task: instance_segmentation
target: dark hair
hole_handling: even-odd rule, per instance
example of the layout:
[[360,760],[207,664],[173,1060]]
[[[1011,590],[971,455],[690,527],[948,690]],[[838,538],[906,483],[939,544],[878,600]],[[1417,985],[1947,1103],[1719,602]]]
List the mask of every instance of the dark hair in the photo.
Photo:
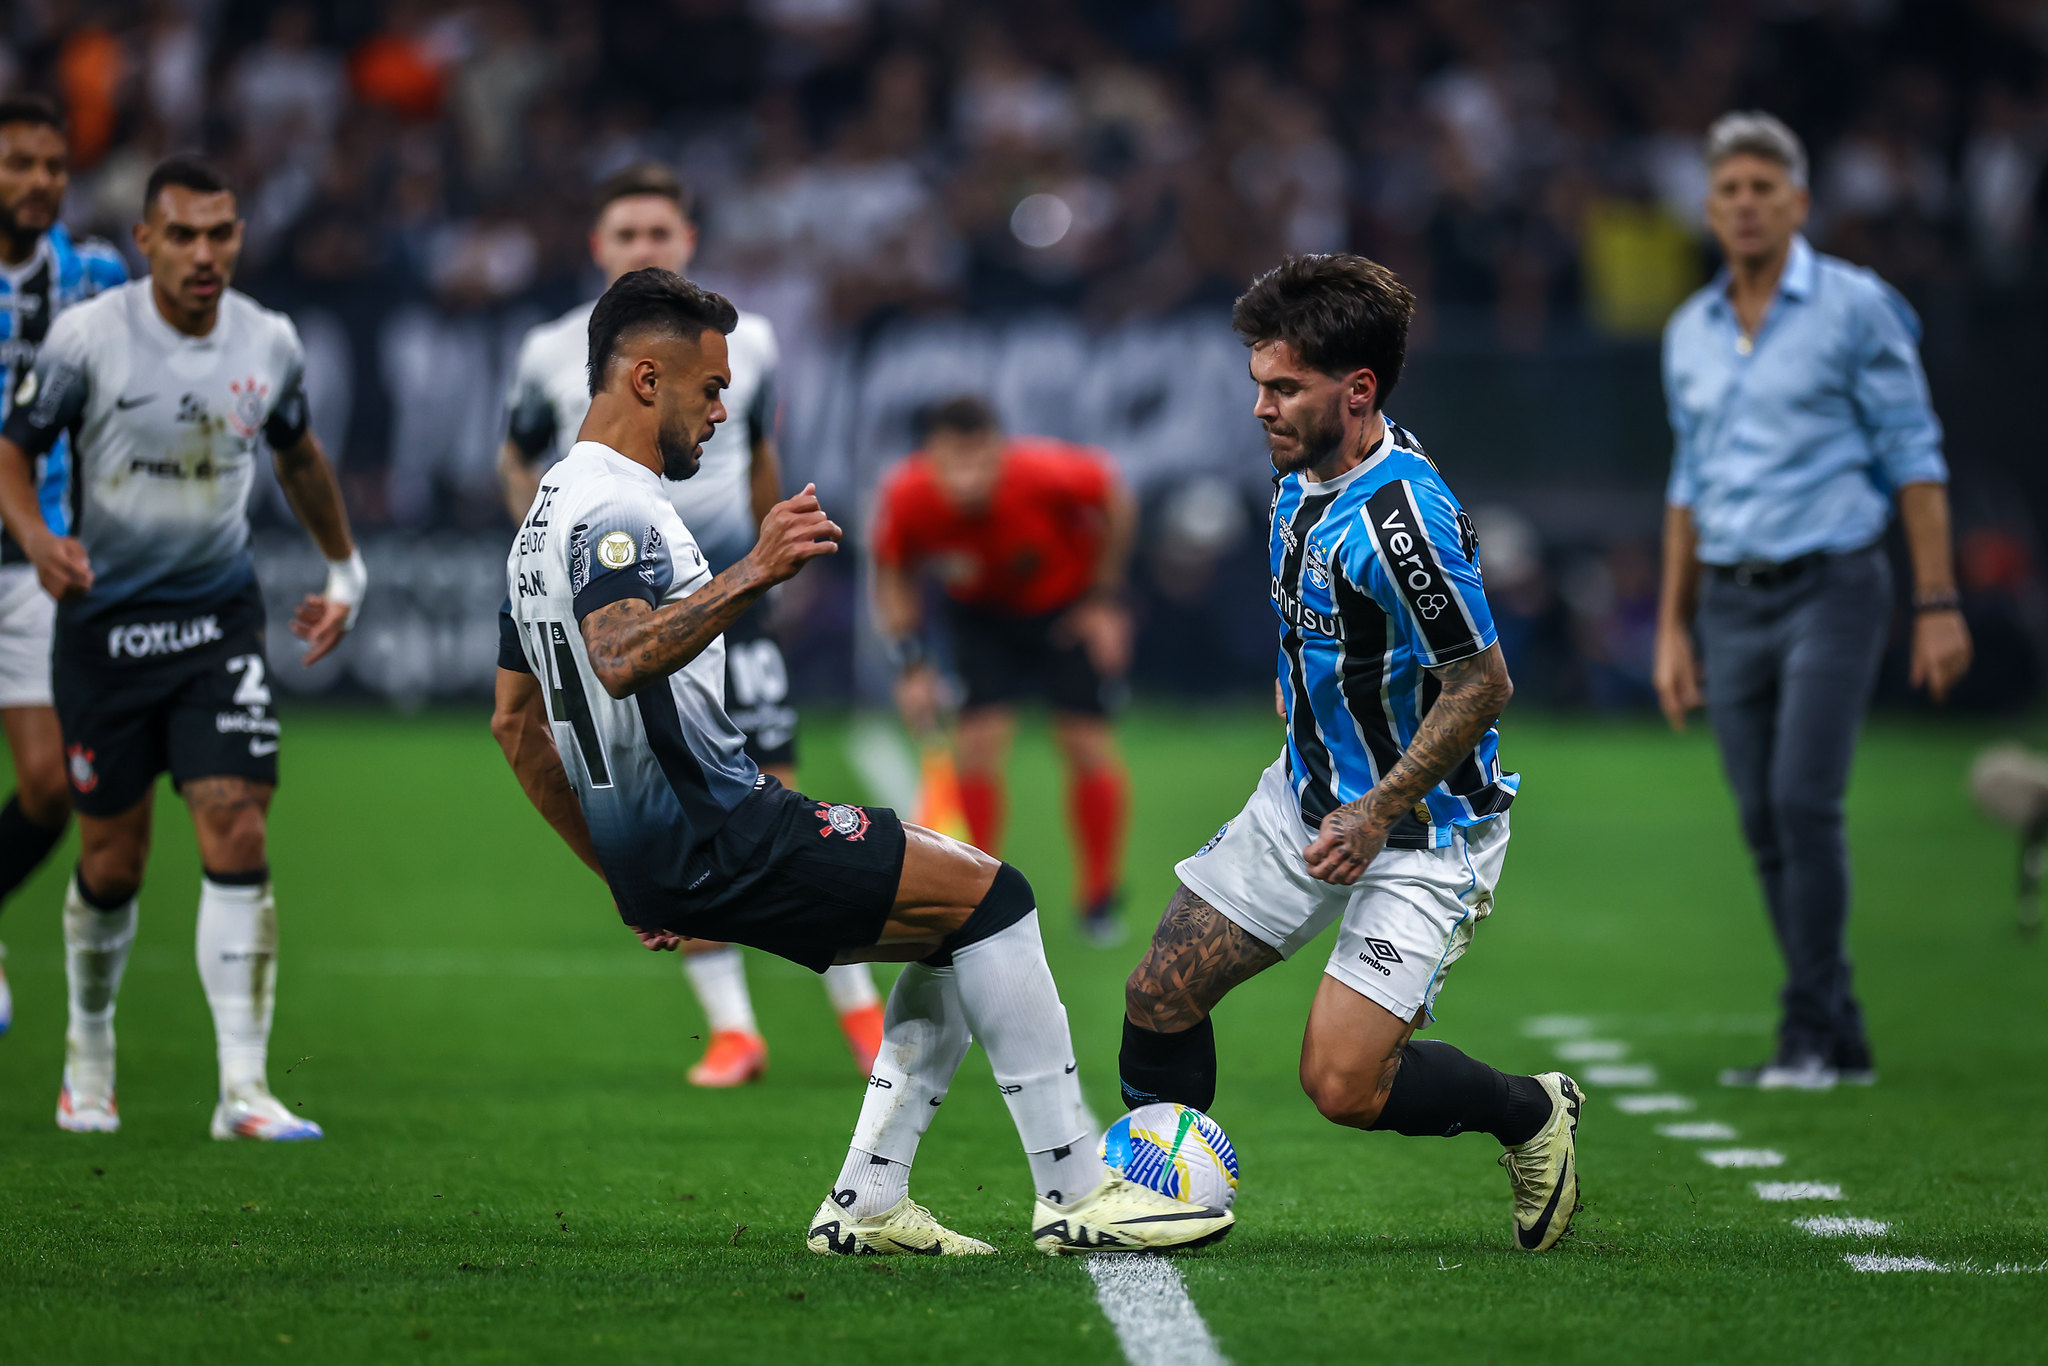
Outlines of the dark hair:
[[1404,361],[1408,327],[1415,308],[1414,296],[1387,267],[1360,256],[1348,254],[1311,254],[1285,257],[1279,266],[1258,277],[1233,306],[1232,325],[1247,347],[1274,340],[1286,341],[1304,363],[1327,374],[1342,375],[1360,369],[1372,369],[1378,381],[1376,405],[1381,407],[1398,382]]
[[659,196],[673,201],[687,219],[692,206],[690,193],[684,183],[673,169],[659,162],[642,162],[629,165],[607,177],[598,188],[595,199],[593,217],[600,217],[611,204],[620,199],[645,195]]
[[0,98],[0,125],[25,124],[51,127],[61,134],[65,131],[60,111],[54,101],[40,94],[24,93]]
[[737,309],[723,296],[704,290],[675,273],[656,267],[647,267],[624,274],[605,292],[593,309],[588,328],[588,384],[593,397],[602,390],[604,373],[621,337],[630,332],[661,328],[695,342],[706,329],[729,335],[737,324]]
[[974,436],[998,431],[1000,423],[992,407],[984,398],[973,394],[961,394],[923,407],[915,415],[913,425],[920,443],[928,441],[935,435],[942,432],[965,436]]
[[234,192],[231,182],[219,168],[199,156],[188,154],[180,154],[169,157],[157,165],[151,173],[146,184],[142,207],[145,217],[165,187],[175,186],[206,194]]

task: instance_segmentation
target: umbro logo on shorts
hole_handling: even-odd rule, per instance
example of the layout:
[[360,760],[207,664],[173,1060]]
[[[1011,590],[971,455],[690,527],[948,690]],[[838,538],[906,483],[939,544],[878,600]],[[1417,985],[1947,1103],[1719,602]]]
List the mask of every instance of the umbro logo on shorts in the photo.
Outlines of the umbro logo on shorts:
[[203,644],[224,640],[224,636],[216,615],[209,615],[181,622],[132,623],[111,628],[108,638],[109,658],[139,658],[180,653]]
[[1389,942],[1380,938],[1368,937],[1364,942],[1372,957],[1384,963],[1401,963],[1403,959],[1395,947]]

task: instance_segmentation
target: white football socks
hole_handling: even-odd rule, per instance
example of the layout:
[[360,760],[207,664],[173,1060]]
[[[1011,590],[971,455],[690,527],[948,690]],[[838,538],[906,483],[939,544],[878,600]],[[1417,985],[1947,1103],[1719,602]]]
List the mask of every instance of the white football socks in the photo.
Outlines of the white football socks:
[[884,1036],[848,1154],[834,1190],[834,1198],[855,1219],[885,1212],[907,1193],[910,1167],[922,1137],[929,1127],[972,1040],[952,968],[935,968],[916,962],[904,966],[893,988],[885,1012]]
[[833,965],[822,974],[825,990],[832,1007],[839,1016],[874,1005],[879,999],[870,967],[867,963]]
[[113,911],[98,911],[84,900],[75,874],[67,889],[62,916],[68,991],[67,1068],[74,1084],[97,1095],[112,1091],[115,1060],[114,1018],[116,995],[137,927],[137,902],[133,897]]
[[758,1034],[740,950],[737,946],[729,945],[722,948],[684,956],[683,967],[705,1013],[712,1033],[738,1031],[750,1034]]
[[266,1070],[267,1046],[273,1014],[277,943],[275,907],[270,884],[233,885],[202,878],[195,947],[200,979],[215,1022],[220,1072],[220,1093],[224,1099],[250,1089],[267,1090]]
[[1036,910],[995,935],[954,951],[958,991],[969,1025],[987,1054],[1027,1154],[1034,1184],[1041,1196],[1056,1205],[1074,1202],[1095,1188],[1106,1175],[1087,1124],[1065,1012],[1045,957]]

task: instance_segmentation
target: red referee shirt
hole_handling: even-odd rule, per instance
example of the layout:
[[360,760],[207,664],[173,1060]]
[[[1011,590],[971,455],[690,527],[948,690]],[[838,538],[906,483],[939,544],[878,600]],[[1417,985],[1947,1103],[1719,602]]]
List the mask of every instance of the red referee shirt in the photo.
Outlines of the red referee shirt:
[[882,565],[907,570],[930,567],[954,601],[1011,616],[1035,616],[1057,611],[1077,601],[1094,585],[1114,478],[1106,452],[1045,438],[1014,438],[1005,442],[1001,472],[987,509],[964,514],[947,499],[921,451],[898,464],[883,482],[874,537],[876,557]]

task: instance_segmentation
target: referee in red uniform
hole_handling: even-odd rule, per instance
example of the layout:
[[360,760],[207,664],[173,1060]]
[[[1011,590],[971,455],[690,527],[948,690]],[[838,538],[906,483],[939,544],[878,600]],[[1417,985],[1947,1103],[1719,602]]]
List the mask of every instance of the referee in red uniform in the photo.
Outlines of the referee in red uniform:
[[889,472],[882,489],[873,538],[879,623],[900,675],[896,695],[907,725],[922,735],[935,727],[943,688],[925,653],[922,574],[936,579],[944,593],[955,664],[963,689],[955,738],[961,802],[973,843],[993,854],[1000,846],[1004,813],[1002,770],[1014,736],[1016,702],[1041,697],[1052,709],[1055,735],[1067,769],[1069,814],[1077,846],[1078,902],[1084,934],[1101,944],[1120,938],[1116,915],[1129,785],[1112,733],[1109,714],[1130,660],[1131,630],[1122,595],[1136,524],[1135,504],[1104,451],[1048,439],[1005,436],[986,401],[965,395],[939,405],[926,414],[924,446]]

